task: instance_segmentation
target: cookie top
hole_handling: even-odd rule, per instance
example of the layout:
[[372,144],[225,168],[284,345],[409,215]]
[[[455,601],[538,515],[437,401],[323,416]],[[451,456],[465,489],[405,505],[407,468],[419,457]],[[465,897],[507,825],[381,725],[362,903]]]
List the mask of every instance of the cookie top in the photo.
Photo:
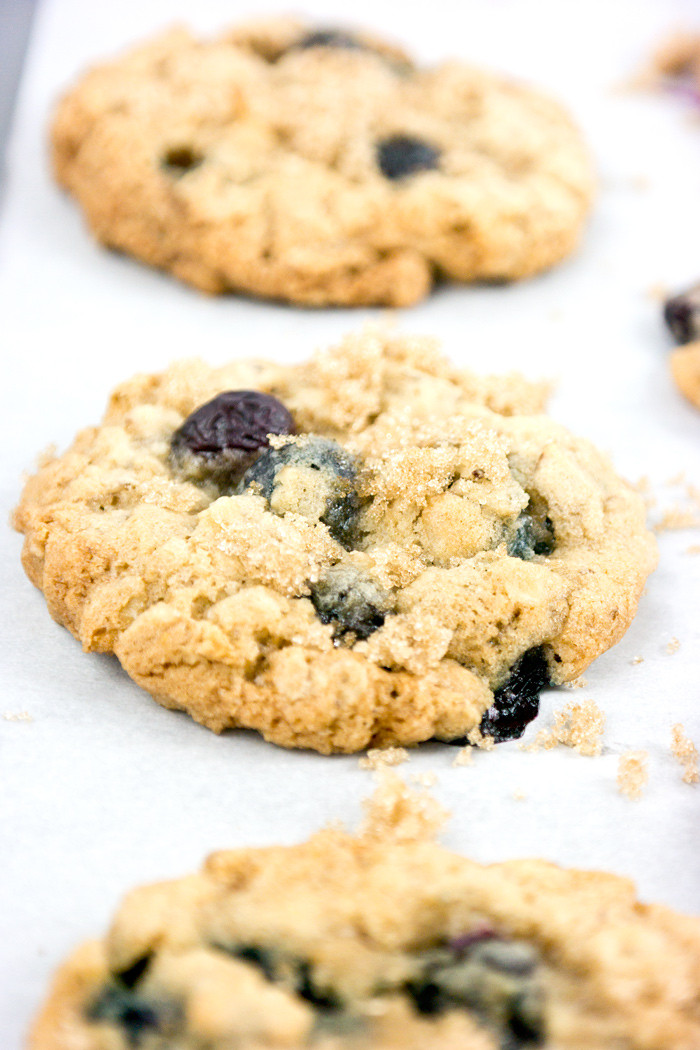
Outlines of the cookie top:
[[452,366],[430,341],[369,329],[297,366],[245,359],[214,369],[197,360],[176,364],[160,375],[140,375],[114,391],[103,424],[81,432],[68,452],[47,462],[26,485],[14,522],[27,535],[22,559],[28,575],[44,592],[51,614],[78,637],[86,650],[115,652],[126,671],[164,705],[185,710],[216,732],[230,726],[255,728],[280,745],[350,752],[372,745],[460,739],[477,727],[497,740],[519,735],[536,712],[539,689],[574,678],[600,653],[619,640],[629,624],[657,553],[640,497],[615,474],[606,457],[541,413],[547,388],[517,376],[481,378]]
[[427,1050],[438,1045],[453,1050],[695,1050],[700,1043],[700,920],[638,902],[630,881],[597,871],[566,870],[541,860],[517,860],[485,867],[444,850],[425,837],[426,817],[405,794],[392,789],[374,803],[374,814],[357,837],[336,829],[323,831],[301,846],[230,850],[210,856],[200,874],[139,889],[126,897],[105,940],[80,947],[61,968],[29,1041],[29,1050],[219,1050],[278,1047],[358,1048]]
[[314,28],[286,18],[244,27],[203,43],[183,29],[173,30],[117,60],[90,71],[59,104],[52,130],[54,165],[58,180],[78,199],[96,238],[209,292],[237,291],[308,304],[409,304],[423,297],[439,275],[463,281],[520,278],[550,267],[574,249],[591,196],[591,166],[578,132],[558,104],[527,87],[456,62],[428,69],[416,68],[404,53],[366,34]]

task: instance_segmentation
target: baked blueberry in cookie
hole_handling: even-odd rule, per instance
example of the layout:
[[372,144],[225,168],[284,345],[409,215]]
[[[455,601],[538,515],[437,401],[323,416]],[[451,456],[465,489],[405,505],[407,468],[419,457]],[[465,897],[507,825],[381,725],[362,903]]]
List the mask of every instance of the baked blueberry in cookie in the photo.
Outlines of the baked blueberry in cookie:
[[[700,920],[639,902],[629,881],[603,872],[567,870],[541,860],[516,860],[484,866],[443,850],[427,834],[429,799],[413,800],[405,790],[389,784],[360,835],[330,827],[302,845],[225,851],[210,857],[199,874],[134,890],[122,903],[106,937],[82,946],[63,964],[30,1035],[29,1050],[229,1050],[233,1047],[354,1050],[435,1050],[624,1050],[689,1050],[700,1044],[697,996],[700,967]],[[119,976],[146,952],[150,961],[129,988]]]
[[666,324],[679,346],[670,353],[670,368],[672,376],[680,392],[696,407],[700,407],[700,284],[696,284],[685,291],[667,300],[664,306],[664,317]]
[[436,280],[514,280],[546,270],[571,253],[578,243],[592,195],[591,163],[580,135],[567,113],[553,100],[506,77],[455,60],[431,67],[416,66],[402,50],[360,29],[307,25],[294,19],[276,18],[236,27],[209,41],[199,40],[184,29],[173,30],[87,73],[58,105],[51,133],[57,181],[77,199],[97,240],[210,293],[237,292],[309,305],[410,304],[426,296]]
[[518,737],[537,712],[539,691],[573,679],[626,631],[657,553],[640,497],[617,476],[605,456],[543,414],[544,386],[518,377],[480,377],[451,365],[429,341],[369,329],[300,365],[240,360],[217,369],[191,361],[125,383],[114,393],[102,425],[81,431],[71,449],[45,464],[27,484],[14,523],[25,535],[23,561],[28,575],[43,590],[52,615],[75,634],[86,650],[115,653],[130,676],[169,708],[181,708],[216,732],[231,727],[254,728],[279,745],[337,752],[429,740],[460,741],[477,728],[498,742]]

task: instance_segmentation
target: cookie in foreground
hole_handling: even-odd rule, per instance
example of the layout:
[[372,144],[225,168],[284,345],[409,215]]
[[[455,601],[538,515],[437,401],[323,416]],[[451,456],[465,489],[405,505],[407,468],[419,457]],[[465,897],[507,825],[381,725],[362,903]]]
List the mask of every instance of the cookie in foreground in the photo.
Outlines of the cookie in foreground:
[[516,376],[481,378],[452,366],[429,340],[367,330],[299,365],[243,359],[215,369],[197,360],[176,364],[160,375],[140,375],[115,390],[102,425],[83,430],[69,450],[43,466],[27,484],[13,521],[26,536],[22,562],[56,620],[70,629],[88,651],[115,652],[128,674],[165,706],[182,709],[216,732],[231,727],[255,728],[274,743],[329,752],[428,740],[460,740],[477,727],[497,741],[519,736],[536,713],[540,689],[576,678],[594,658],[619,640],[632,620],[643,585],[656,560],[656,544],[645,526],[643,502],[597,450],[542,413],[545,387]]
[[536,1050],[695,1050],[700,1044],[700,920],[637,901],[632,882],[603,872],[564,869],[537,858],[481,866],[431,842],[429,798],[414,798],[391,780],[374,798],[366,824],[356,836],[335,828],[324,830],[302,845],[228,851],[210,856],[199,874],[138,889],[125,898],[106,938],[80,947],[61,967],[28,1042],[28,1050],[225,1050],[233,1047],[404,1050]]
[[464,281],[523,278],[554,265],[575,248],[591,197],[591,164],[577,130],[558,103],[510,80],[455,62],[419,69],[401,52],[365,33],[324,30],[284,18],[238,28],[211,41],[200,41],[184,30],[172,30],[118,59],[90,70],[59,104],[52,130],[54,168],[58,181],[78,200],[96,239],[211,293],[235,291],[304,304],[409,304],[425,296],[438,276]]

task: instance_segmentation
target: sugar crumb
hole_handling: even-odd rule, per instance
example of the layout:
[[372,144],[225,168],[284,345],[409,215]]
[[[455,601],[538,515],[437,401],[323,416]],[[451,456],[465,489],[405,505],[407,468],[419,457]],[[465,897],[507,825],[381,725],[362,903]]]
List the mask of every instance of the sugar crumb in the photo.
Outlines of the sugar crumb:
[[565,689],[574,690],[588,686],[588,681],[582,676],[578,677],[564,684]]
[[495,741],[491,736],[483,735],[478,727],[477,727],[467,732],[467,739],[471,745],[490,752],[495,746]]
[[672,727],[671,742],[671,752],[684,769],[682,780],[689,784],[700,782],[700,773],[698,767],[698,751],[692,740],[685,735],[684,726],[680,722]]
[[425,772],[416,773],[411,776],[411,782],[417,786],[425,788],[432,788],[437,784],[438,778],[435,772],[431,771],[427,771]]
[[378,770],[382,768],[396,766],[408,761],[409,757],[407,750],[401,747],[390,747],[386,748],[377,748],[369,749],[365,755],[359,759],[359,768],[374,770]]
[[451,764],[454,767],[463,767],[472,764],[473,760],[473,748],[468,745],[461,748],[457,753]]
[[21,711],[19,712],[4,712],[2,717],[7,721],[22,722],[33,722],[34,720],[32,715],[26,711]]
[[601,740],[605,725],[605,715],[595,702],[589,699],[579,703],[571,702],[554,713],[554,726],[540,730],[530,745],[520,745],[524,751],[549,750],[559,745],[571,748],[586,756],[596,756],[601,754],[602,748]]
[[666,646],[666,652],[670,655],[676,653],[680,648],[680,642],[678,638],[674,636],[669,641]]
[[619,791],[631,800],[637,800],[641,797],[642,789],[648,780],[648,752],[644,750],[635,751],[629,750],[621,755],[618,763],[617,782]]

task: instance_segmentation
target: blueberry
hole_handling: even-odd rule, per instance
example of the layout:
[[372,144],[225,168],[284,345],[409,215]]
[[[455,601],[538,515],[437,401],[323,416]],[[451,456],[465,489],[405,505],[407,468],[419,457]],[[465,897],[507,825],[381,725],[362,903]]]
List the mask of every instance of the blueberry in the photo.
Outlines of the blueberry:
[[278,981],[290,985],[294,993],[321,1010],[335,1010],[340,1008],[341,1001],[333,991],[319,988],[315,983],[311,964],[306,960],[301,960],[285,954],[284,952],[256,945],[244,944],[229,946],[217,945],[215,947],[238,959],[242,960],[259,968],[267,980],[274,982]]
[[439,167],[440,152],[437,148],[420,139],[405,135],[394,135],[379,142],[377,146],[377,159],[380,170],[387,179],[394,180],[399,180],[420,171],[435,169]]
[[349,31],[329,28],[320,28],[308,32],[293,45],[291,49],[308,49],[316,47],[328,47],[344,49],[362,50],[366,49],[362,41]]
[[[230,947],[227,946],[221,949],[234,957],[250,963],[259,968],[268,980],[274,980],[276,969],[276,963],[275,954],[269,949],[255,945],[235,945]],[[222,946],[216,945],[219,949]]]
[[556,544],[553,523],[549,516],[542,517],[533,513],[524,512],[516,520],[513,533],[508,543],[507,552],[509,556],[527,560],[536,555],[548,555],[554,552]]
[[197,167],[203,162],[204,158],[202,154],[191,147],[186,145],[170,147],[162,156],[161,163],[164,170],[169,174],[177,176],[183,175]]
[[120,1027],[129,1046],[137,1049],[148,1035],[154,1033],[167,1034],[172,1033],[181,1012],[171,1003],[155,1002],[136,993],[128,987],[111,984],[104,988],[97,998],[87,1008],[86,1015],[89,1021],[109,1023]]
[[353,566],[338,564],[329,569],[326,573],[311,589],[311,599],[322,623],[333,623],[335,637],[340,638],[351,633],[358,639],[365,639],[381,626],[392,604],[390,595],[371,578]]
[[680,294],[667,300],[664,306],[664,320],[678,344],[682,344],[700,339],[700,282]]
[[272,396],[255,391],[225,391],[194,411],[171,437],[170,462],[174,469],[188,480],[197,481],[210,480],[222,487],[232,487],[268,444],[268,434],[290,434],[295,432],[294,420],[286,408]]
[[300,514],[310,520],[324,522],[337,542],[349,549],[353,541],[357,514],[361,504],[355,485],[357,466],[356,459],[334,441],[316,436],[310,436],[297,443],[290,443],[277,449],[271,448],[264,452],[246,472],[239,484],[238,492],[252,491],[261,494],[269,503],[272,511],[281,515],[290,511]]
[[130,967],[115,974],[116,980],[121,984],[130,989],[134,988],[144,975],[150,964],[152,957],[150,953],[147,954],[137,959]]
[[494,694],[494,702],[484,715],[480,726],[481,732],[499,742],[521,737],[528,723],[535,718],[538,712],[540,691],[550,684],[548,667],[542,646],[531,649],[524,653],[512,668],[507,680]]
[[497,1033],[503,1050],[513,1050],[540,1045],[544,1040],[542,997],[537,971],[538,958],[533,948],[524,942],[505,939],[490,932],[488,936],[458,938],[445,947],[422,953],[419,958],[416,976],[406,984],[405,988],[419,1013],[436,1016],[448,1010],[461,1008],[474,1012],[479,1019]]

